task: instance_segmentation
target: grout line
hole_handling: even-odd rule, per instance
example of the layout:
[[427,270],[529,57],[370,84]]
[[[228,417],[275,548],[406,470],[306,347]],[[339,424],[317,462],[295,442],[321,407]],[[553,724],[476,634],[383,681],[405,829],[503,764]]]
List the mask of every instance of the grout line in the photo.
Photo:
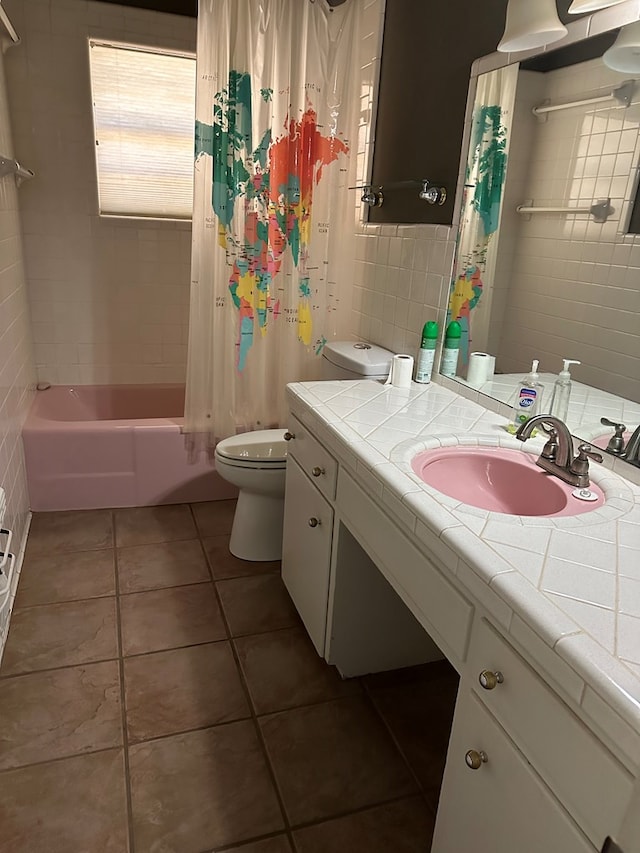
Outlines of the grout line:
[[[293,850],[296,850],[282,794],[276,778],[275,772],[269,757],[249,688],[242,669],[235,645],[232,640],[229,624],[208,559],[207,563],[213,586],[214,592],[227,633],[238,676],[245,696],[258,741],[265,762],[265,766],[270,777],[275,795],[280,809],[286,835]],[[193,508],[190,504],[190,509],[193,514]]]
[[[119,652],[118,663],[120,683],[121,717],[123,744],[124,765],[127,812],[127,824],[129,847],[129,853],[134,853],[135,847],[134,827],[129,754],[129,741],[127,723],[123,647],[122,627],[120,607],[118,560],[117,549],[114,548],[114,559],[116,602],[116,621],[118,648]],[[112,511],[112,521],[114,544],[116,539],[116,524],[115,511]]]
[[8,679],[25,677],[35,675],[42,673],[48,673],[78,667],[86,667],[109,662],[118,661],[119,657],[110,657],[108,658],[102,658],[94,660],[77,662],[31,670],[22,672],[10,673],[0,675],[0,682]]
[[391,726],[382,712],[378,707],[374,699],[370,688],[363,681],[363,689],[367,700],[373,712],[382,724],[390,737],[397,752],[403,761],[416,785],[418,791],[435,820],[437,813],[437,803],[434,805],[424,788],[418,775],[414,769],[405,751],[402,747]]
[[69,760],[107,752],[120,752],[123,748],[123,743],[110,746],[78,752],[68,754],[26,763],[0,769],[0,778],[13,772],[27,769],[34,767],[63,762]]
[[425,801],[420,791],[410,794],[404,794],[384,799],[355,808],[345,812],[339,812],[322,818],[317,820],[309,821],[293,825],[293,830],[296,831],[314,827],[334,820],[343,818],[366,812],[371,810],[407,800],[416,799]]

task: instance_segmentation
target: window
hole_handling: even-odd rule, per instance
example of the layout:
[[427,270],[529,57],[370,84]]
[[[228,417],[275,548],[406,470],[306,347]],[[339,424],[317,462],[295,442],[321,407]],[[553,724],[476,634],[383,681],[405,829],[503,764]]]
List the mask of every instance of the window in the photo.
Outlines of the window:
[[191,219],[193,184],[195,104],[195,56],[155,50],[131,45],[89,41],[100,215],[107,215],[183,219]]

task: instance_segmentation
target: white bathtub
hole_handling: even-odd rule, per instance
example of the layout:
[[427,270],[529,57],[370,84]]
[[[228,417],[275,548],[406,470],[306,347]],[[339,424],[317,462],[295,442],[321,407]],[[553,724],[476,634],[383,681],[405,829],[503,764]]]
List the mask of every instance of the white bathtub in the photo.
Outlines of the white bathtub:
[[184,387],[175,385],[129,385],[125,386],[55,386],[37,393],[23,429],[23,435],[31,509],[36,511],[141,506],[222,499],[236,496],[236,490],[215,472],[213,461],[201,456],[195,463],[189,461],[181,428],[183,423]]

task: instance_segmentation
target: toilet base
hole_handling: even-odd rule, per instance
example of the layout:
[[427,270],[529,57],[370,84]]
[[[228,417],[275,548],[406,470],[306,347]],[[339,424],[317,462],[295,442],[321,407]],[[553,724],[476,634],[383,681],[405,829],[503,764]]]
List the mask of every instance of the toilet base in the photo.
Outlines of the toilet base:
[[282,546],[284,503],[283,496],[268,495],[251,492],[245,488],[240,491],[235,512],[229,546],[230,552],[239,559],[258,562],[280,560],[282,555]]

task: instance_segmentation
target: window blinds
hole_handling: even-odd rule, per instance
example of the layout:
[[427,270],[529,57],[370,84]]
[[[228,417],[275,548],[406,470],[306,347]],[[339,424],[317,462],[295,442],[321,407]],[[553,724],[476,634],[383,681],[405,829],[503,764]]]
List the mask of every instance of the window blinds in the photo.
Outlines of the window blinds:
[[195,106],[195,57],[150,50],[129,45],[107,44],[90,41],[90,53],[100,214],[111,215],[190,219],[192,214]]

